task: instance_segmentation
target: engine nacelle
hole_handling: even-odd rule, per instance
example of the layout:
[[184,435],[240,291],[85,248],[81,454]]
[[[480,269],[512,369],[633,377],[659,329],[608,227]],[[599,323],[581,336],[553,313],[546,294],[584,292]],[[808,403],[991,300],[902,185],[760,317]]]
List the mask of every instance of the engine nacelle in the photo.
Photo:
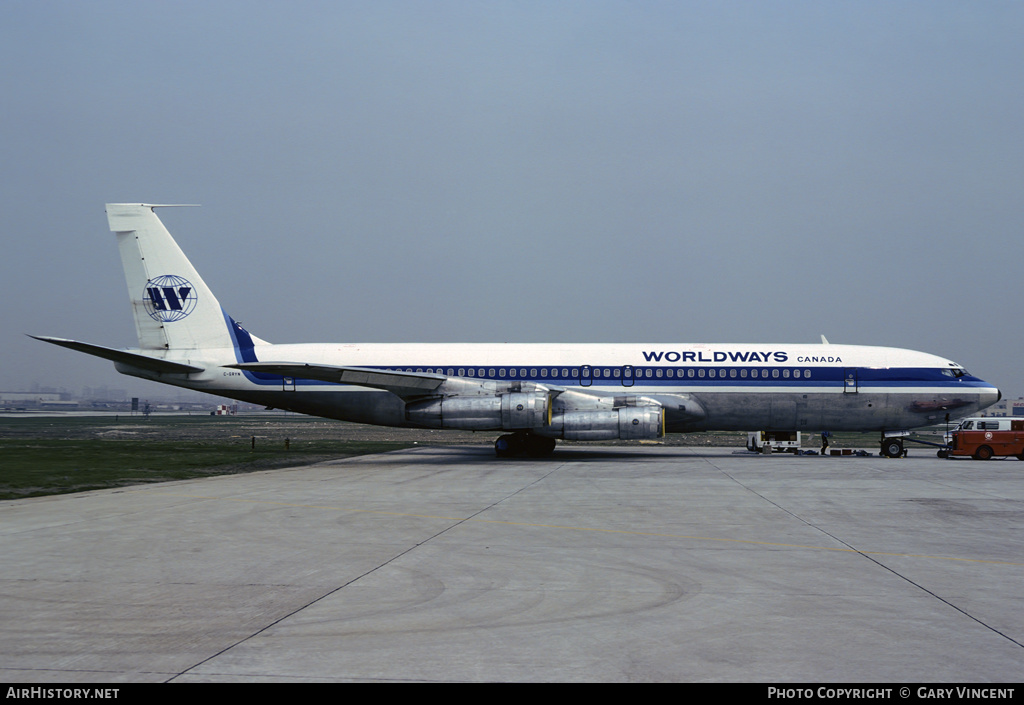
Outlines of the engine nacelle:
[[534,429],[550,423],[550,407],[548,391],[537,390],[529,392],[513,392],[492,396],[451,397],[411,403],[406,405],[406,419],[415,425],[430,428],[441,428],[471,430],[517,430]]
[[589,441],[623,439],[654,439],[663,437],[665,432],[664,409],[659,406],[620,407],[612,410],[574,411],[554,415],[549,427],[539,430],[540,434],[564,439]]

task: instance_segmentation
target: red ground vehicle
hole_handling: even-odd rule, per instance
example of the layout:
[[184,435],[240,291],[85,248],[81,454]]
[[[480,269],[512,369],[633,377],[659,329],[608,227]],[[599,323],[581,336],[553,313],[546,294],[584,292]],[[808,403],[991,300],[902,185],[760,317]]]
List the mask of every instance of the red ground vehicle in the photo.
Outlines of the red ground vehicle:
[[1024,461],[1024,419],[987,417],[966,419],[950,434],[948,456],[970,456],[975,459],[986,460],[995,456],[1014,456]]

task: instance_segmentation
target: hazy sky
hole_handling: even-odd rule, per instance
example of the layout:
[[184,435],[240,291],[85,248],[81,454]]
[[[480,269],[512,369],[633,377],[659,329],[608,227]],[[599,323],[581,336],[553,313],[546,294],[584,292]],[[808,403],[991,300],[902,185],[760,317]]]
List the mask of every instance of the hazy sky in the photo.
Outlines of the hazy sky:
[[952,358],[1014,397],[1024,394],[1019,292],[1024,266],[1024,2],[614,2],[587,1],[144,2],[4,0],[0,6],[0,154],[2,158],[0,284],[0,390],[27,390],[33,382],[71,389],[108,384],[145,397],[156,386],[116,374],[110,363],[33,341],[23,334],[57,335],[122,348],[136,344],[118,252],[104,213],[105,202],[200,203],[202,208],[164,210],[159,213],[231,315],[271,342],[819,342],[903,346]]

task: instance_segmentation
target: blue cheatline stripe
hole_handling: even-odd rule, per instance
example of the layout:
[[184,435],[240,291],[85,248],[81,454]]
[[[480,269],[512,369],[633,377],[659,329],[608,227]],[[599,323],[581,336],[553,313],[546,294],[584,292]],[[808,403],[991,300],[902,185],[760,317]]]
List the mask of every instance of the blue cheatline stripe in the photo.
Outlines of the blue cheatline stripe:
[[[715,385],[762,386],[766,384],[785,386],[815,386],[821,384],[846,384],[846,371],[855,370],[857,374],[856,380],[859,386],[920,386],[924,383],[934,386],[991,386],[976,378],[967,376],[957,379],[944,374],[937,368],[889,368],[885,369],[838,367],[717,367],[631,367],[632,374],[624,376],[622,367],[607,366],[523,365],[506,366],[490,365],[456,365],[405,364],[388,366],[372,365],[358,365],[375,369],[447,374],[460,377],[502,381],[563,382],[577,383],[581,379],[597,382],[619,383],[623,381],[657,385]],[[546,377],[538,373],[543,369],[549,372]],[[562,374],[566,371],[576,371],[576,375]],[[741,370],[746,371],[749,376],[742,376]],[[583,367],[589,368],[586,372],[581,372]]]

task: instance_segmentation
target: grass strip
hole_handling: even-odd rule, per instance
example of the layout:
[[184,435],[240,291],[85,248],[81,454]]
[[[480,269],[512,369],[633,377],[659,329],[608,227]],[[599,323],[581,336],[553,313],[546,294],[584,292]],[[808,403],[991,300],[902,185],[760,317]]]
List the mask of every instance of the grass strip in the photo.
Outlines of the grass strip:
[[74,439],[0,439],[0,499],[13,499],[201,477],[303,465],[331,459],[383,452],[408,447],[413,444],[400,441],[291,441],[286,449],[284,442],[259,441],[254,449],[249,438],[221,441]]

